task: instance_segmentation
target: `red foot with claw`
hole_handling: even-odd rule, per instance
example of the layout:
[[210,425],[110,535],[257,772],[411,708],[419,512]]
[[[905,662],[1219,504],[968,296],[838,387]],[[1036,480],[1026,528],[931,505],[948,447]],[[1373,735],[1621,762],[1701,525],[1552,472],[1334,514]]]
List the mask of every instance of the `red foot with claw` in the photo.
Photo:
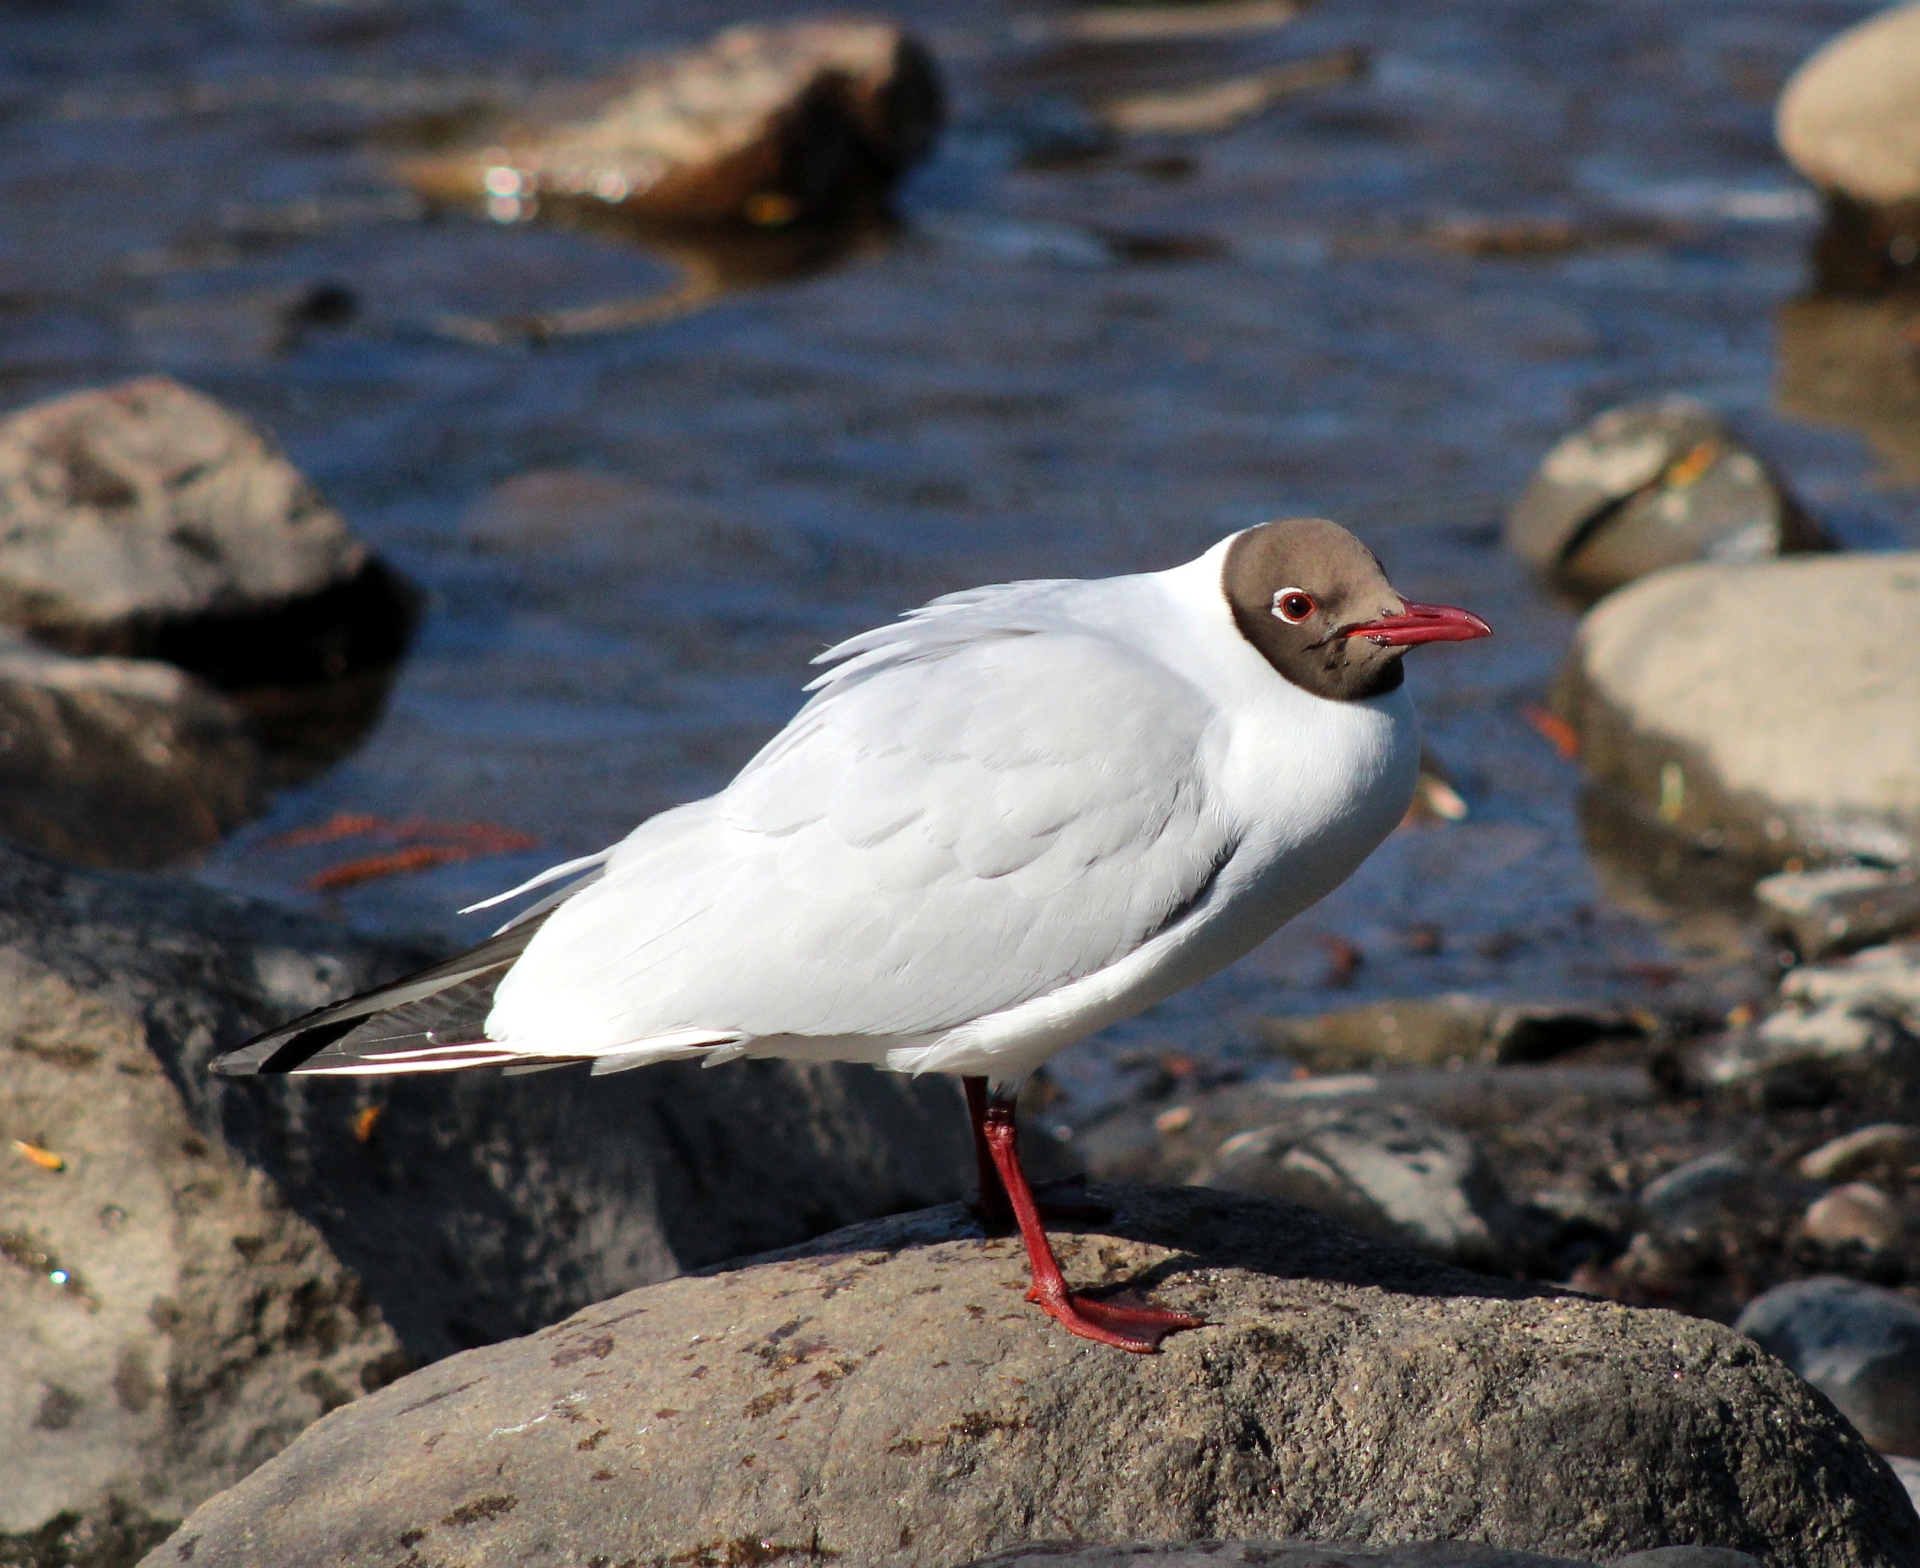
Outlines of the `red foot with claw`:
[[995,1192],[1006,1204],[1025,1244],[1034,1280],[1027,1298],[1073,1334],[1134,1353],[1153,1353],[1170,1333],[1204,1326],[1203,1320],[1178,1312],[1070,1293],[1043,1228],[1041,1212],[1020,1165],[1012,1102],[989,1097],[985,1079],[964,1079],[979,1155],[983,1217],[990,1225],[994,1207],[987,1194]]

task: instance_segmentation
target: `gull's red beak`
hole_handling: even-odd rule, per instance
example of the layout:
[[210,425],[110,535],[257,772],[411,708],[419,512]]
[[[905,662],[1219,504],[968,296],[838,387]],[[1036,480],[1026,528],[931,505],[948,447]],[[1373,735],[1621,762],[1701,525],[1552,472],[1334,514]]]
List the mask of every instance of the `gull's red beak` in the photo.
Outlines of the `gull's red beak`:
[[1403,613],[1344,628],[1344,636],[1363,636],[1381,645],[1405,647],[1434,642],[1472,640],[1492,635],[1491,628],[1481,619],[1465,610],[1449,606],[1405,602]]

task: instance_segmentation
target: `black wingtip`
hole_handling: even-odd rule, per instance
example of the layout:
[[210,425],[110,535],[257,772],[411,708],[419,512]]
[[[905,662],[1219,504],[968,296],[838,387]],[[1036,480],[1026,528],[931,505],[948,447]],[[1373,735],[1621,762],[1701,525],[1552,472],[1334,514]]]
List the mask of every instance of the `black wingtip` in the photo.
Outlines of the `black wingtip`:
[[279,1075],[293,1072],[329,1045],[363,1023],[365,1018],[358,1015],[288,1032],[285,1028],[271,1031],[216,1059],[209,1064],[210,1071],[222,1076]]

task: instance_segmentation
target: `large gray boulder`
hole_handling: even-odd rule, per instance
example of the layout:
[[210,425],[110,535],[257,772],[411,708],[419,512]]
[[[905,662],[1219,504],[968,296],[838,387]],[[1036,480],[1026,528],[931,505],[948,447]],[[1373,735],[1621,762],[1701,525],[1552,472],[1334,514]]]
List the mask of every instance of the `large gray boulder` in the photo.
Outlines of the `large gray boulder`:
[[1493,1282],[1349,1232],[1302,1209],[1201,1189],[1110,1188],[1115,1221],[1058,1241],[1069,1278],[1084,1286],[1136,1286],[1209,1322],[1135,1357],[1072,1338],[1025,1303],[1026,1261],[1017,1240],[985,1241],[958,1205],[858,1227],[785,1254],[628,1293],[531,1337],[453,1357],[332,1414],[238,1486],[207,1504],[145,1561],[152,1568],[400,1562],[837,1562],[843,1567],[938,1568],[1026,1542],[1296,1536],[1380,1544],[1442,1537],[1593,1560],[1676,1543],[1754,1551],[1779,1568],[1902,1568],[1920,1559],[1920,1524],[1895,1477],[1822,1397],[1739,1335],[1707,1322]]
[[0,620],[75,652],[147,653],[169,625],[199,618],[256,616],[349,582],[368,564],[364,548],[265,432],[213,400],[166,377],[155,377],[84,391],[19,410],[0,422]]
[[77,863],[143,869],[157,867],[207,849],[248,816],[256,801],[261,758],[245,718],[237,708],[180,670],[158,661],[68,657],[0,631],[0,837]]
[[1649,821],[1763,862],[1857,854],[1900,863],[1920,858],[1920,602],[1920,552],[1810,557],[1740,566],[1695,565],[1670,568],[1613,593],[1584,617],[1565,673],[1560,701],[1582,740],[1588,771]]
[[0,1144],[0,1412],[0,1486],[0,1562],[10,1535],[27,1540],[25,1561],[51,1567],[88,1542],[122,1562],[199,1500],[260,1462],[314,1418],[404,1366],[543,1326],[597,1298],[719,1259],[956,1194],[972,1163],[958,1094],[948,1079],[918,1083],[861,1069],[755,1064],[719,1071],[648,1070],[599,1080],[571,1074],[358,1081],[217,1079],[205,1063],[262,1027],[407,969],[427,955],[375,944],[337,927],[177,880],[78,872],[0,846],[0,1093],[9,1135],[66,1163],[58,1172]]
[[1894,6],[1840,33],[1798,68],[1783,90],[1776,110],[1776,131],[1784,154],[1815,184],[1875,205],[1920,200],[1920,3]]

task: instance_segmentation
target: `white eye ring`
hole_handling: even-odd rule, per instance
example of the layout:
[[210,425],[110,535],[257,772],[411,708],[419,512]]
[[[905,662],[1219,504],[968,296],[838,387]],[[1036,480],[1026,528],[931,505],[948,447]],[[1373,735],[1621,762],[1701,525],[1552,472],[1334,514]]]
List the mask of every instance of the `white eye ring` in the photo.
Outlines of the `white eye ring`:
[[[1273,595],[1271,613],[1287,624],[1299,624],[1315,613],[1317,606],[1312,596],[1298,586],[1291,586],[1278,591]],[[1304,601],[1305,608],[1289,601]]]

